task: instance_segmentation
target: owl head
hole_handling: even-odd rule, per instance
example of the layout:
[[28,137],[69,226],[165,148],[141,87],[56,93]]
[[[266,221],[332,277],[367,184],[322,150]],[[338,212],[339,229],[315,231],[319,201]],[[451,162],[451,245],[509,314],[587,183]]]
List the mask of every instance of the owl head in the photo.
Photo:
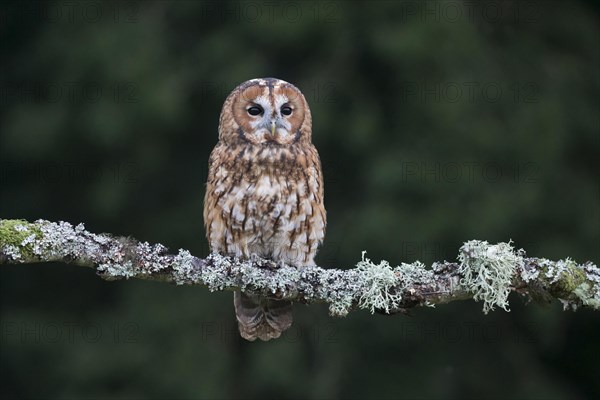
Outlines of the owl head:
[[274,78],[259,78],[246,81],[235,88],[225,101],[221,112],[219,128],[219,139],[227,143],[245,142],[256,145],[275,146],[287,146],[300,142],[311,141],[311,113],[305,98],[298,88],[288,82]]

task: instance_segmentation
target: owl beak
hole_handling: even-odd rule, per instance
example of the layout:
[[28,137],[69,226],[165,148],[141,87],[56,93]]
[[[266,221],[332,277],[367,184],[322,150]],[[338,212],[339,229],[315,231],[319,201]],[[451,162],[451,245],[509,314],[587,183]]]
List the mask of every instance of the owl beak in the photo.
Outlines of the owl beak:
[[276,123],[275,121],[271,121],[271,136],[274,137],[275,137]]

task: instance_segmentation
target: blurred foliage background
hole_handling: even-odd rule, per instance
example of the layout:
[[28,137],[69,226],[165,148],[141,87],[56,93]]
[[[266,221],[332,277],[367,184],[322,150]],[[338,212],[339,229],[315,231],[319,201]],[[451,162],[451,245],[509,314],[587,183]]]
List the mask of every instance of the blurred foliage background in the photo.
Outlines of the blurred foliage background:
[[[295,83],[306,95],[313,113],[315,142],[324,166],[329,227],[318,265],[351,268],[365,249],[373,261],[453,260],[464,240],[512,241],[533,256],[600,261],[599,109],[599,8],[594,1],[512,1],[472,2],[448,1],[253,2],[151,1],[99,2],[71,1],[38,2],[4,1],[0,7],[1,73],[0,146],[1,217],[83,222],[90,231],[125,235],[206,256],[202,208],[208,156],[217,139],[218,116],[224,98],[238,83],[254,77],[274,76]],[[85,269],[63,265],[4,267],[0,273],[1,307],[0,392],[3,398],[285,398],[507,398],[582,399],[600,396],[599,316],[593,311],[563,312],[558,302],[542,308],[512,294],[511,313],[497,310],[484,317],[479,303],[467,302],[414,311],[413,316],[386,317],[358,311],[341,320],[329,318],[325,306],[295,306],[295,326],[277,342],[248,344],[237,336],[231,294],[141,281],[104,282]]]

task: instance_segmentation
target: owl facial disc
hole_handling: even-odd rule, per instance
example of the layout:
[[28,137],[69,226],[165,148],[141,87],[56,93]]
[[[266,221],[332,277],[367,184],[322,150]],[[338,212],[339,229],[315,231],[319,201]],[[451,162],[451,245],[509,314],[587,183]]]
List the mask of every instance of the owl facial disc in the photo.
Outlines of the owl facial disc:
[[310,140],[310,111],[303,95],[296,87],[285,81],[273,78],[261,78],[245,82],[235,89],[225,103],[224,108],[230,107],[236,124],[238,133],[245,141],[258,145],[278,145],[285,146],[290,145],[300,140],[303,136]]

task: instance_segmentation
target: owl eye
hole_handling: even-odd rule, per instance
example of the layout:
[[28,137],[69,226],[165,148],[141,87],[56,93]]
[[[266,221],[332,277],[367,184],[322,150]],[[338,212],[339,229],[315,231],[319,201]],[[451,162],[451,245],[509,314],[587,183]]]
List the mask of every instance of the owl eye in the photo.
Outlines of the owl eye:
[[256,116],[262,114],[263,112],[263,111],[262,107],[258,106],[252,106],[247,109],[248,114],[252,116]]
[[292,114],[292,108],[289,106],[283,105],[280,110],[282,114],[288,116]]

